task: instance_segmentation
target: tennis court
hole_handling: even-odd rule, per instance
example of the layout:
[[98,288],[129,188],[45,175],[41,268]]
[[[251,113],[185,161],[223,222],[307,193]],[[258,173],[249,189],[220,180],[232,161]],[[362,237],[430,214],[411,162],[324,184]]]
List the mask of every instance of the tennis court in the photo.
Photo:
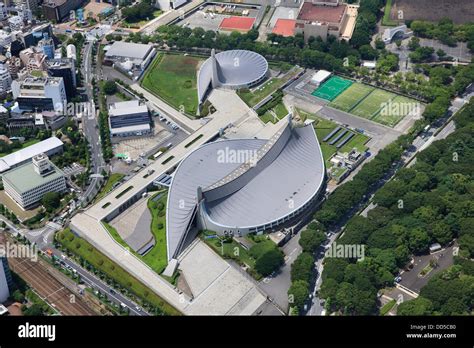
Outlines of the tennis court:
[[342,93],[329,104],[329,106],[339,109],[343,111],[348,112],[353,108],[363,99],[370,93],[374,90],[374,88],[360,83],[354,83]]
[[361,102],[354,108],[351,111],[352,114],[368,119],[372,119],[379,111],[383,106],[396,96],[395,94],[379,89],[375,89]]
[[332,101],[340,94],[345,90],[352,85],[352,81],[341,78],[337,76],[334,76],[324,83],[311,94],[315,96],[327,100]]

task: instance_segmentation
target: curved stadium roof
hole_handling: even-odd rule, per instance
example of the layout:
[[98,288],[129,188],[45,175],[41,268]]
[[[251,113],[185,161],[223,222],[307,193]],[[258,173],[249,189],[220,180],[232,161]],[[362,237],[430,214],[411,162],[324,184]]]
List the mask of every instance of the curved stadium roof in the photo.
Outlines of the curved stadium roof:
[[231,50],[222,52],[216,54],[212,53],[211,57],[206,60],[201,67],[198,74],[198,97],[200,104],[203,100],[206,92],[210,84],[214,86],[222,86],[235,89],[249,86],[263,79],[268,72],[268,63],[264,57],[257,53],[246,50]]
[[[313,126],[308,126],[292,129],[282,146],[272,146],[277,153],[272,154],[271,161],[259,160],[250,180],[234,192],[218,199],[206,202],[203,214],[216,225],[236,227],[251,227],[263,225],[280,219],[291,214],[309,202],[319,191],[322,185],[325,173],[323,158]],[[260,139],[234,139],[232,140],[222,140],[203,145],[189,154],[180,164],[174,174],[168,197],[167,214],[167,235],[168,259],[176,257],[179,252],[187,231],[188,226],[195,215],[197,207],[197,187],[205,189],[213,186],[237,170],[243,163],[226,163],[218,162],[218,151],[226,148],[233,150],[259,150],[271,141]]]

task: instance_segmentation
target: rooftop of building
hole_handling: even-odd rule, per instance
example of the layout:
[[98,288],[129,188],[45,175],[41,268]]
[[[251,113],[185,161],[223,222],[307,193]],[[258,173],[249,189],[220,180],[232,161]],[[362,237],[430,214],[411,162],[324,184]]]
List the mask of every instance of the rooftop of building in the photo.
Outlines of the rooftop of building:
[[21,194],[31,190],[39,186],[50,182],[64,176],[63,172],[52,163],[51,164],[52,170],[45,175],[44,176],[39,174],[35,171],[32,161],[24,164],[10,170],[2,174],[2,179],[7,181],[17,192]]
[[56,58],[54,59],[48,59],[46,62],[49,68],[69,67],[72,67],[73,65],[73,59],[71,58]]
[[332,23],[340,23],[343,19],[344,13],[346,9],[346,4],[340,4],[336,6],[329,6],[313,4],[312,2],[305,2],[302,6],[297,18],[299,20],[311,22]]
[[141,113],[148,112],[148,107],[144,104],[139,104],[141,103],[137,100],[131,100],[129,101],[117,102],[109,105],[109,117],[113,117],[125,115],[130,114]]
[[23,86],[26,85],[39,85],[56,84],[60,84],[63,78],[59,77],[39,76],[27,76],[27,77],[19,83]]
[[113,128],[115,127],[110,127],[110,131],[112,135],[124,133],[132,133],[143,132],[147,132],[151,130],[151,126],[147,122],[147,124],[134,125],[130,126],[121,127]]
[[12,167],[41,153],[45,153],[53,149],[63,145],[62,141],[56,137],[51,137],[47,139],[35,144],[0,158],[0,172],[4,172]]
[[[211,201],[205,200],[205,214],[216,224],[238,228],[258,226],[279,220],[297,210],[312,198],[320,189],[325,175],[324,162],[316,135],[312,126],[290,128],[288,125],[278,133],[279,137],[274,139],[239,139],[221,140],[203,145],[189,154],[179,165],[174,174],[168,196],[167,215],[167,230],[168,258],[175,257],[191,220],[197,203],[197,191],[199,186],[203,191],[203,196],[208,198],[208,192],[219,190],[224,196]],[[221,160],[218,155],[224,151],[231,153],[247,153],[260,156],[254,165],[241,170],[246,163],[242,164],[242,160]],[[184,207],[179,203],[183,201],[187,202]],[[289,201],[295,203],[289,208]]]
[[116,41],[110,46],[104,56],[109,57],[117,56],[138,59],[145,59],[146,57],[153,48],[151,45],[149,45],[127,42],[120,41]]

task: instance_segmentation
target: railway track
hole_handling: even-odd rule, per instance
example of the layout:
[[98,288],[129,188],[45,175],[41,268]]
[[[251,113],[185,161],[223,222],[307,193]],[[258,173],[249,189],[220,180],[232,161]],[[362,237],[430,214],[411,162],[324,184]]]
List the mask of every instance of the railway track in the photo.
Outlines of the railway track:
[[[63,315],[74,316],[82,316],[97,315],[92,309],[88,307],[84,301],[68,289],[49,273],[45,267],[38,262],[34,262],[27,258],[8,258],[11,269],[27,282],[42,298]],[[73,297],[74,301],[70,301]]]

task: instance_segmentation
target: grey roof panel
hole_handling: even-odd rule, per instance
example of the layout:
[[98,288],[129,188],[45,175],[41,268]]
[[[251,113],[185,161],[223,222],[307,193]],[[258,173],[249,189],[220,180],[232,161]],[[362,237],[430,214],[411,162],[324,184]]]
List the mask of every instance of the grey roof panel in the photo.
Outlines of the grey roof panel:
[[[313,127],[309,126],[293,129],[279,154],[240,189],[221,199],[206,203],[207,217],[217,224],[224,226],[237,227],[259,226],[279,219],[297,210],[314,197],[321,187],[325,173],[323,157]],[[238,161],[223,162],[219,160],[219,151],[239,150],[256,151],[266,144],[268,140],[256,139],[232,139],[206,144],[193,151],[183,160],[175,171],[168,196],[167,215],[167,237],[168,259],[174,257],[190,223],[197,203],[197,187],[205,188],[217,182],[237,169],[243,163]]]
[[233,194],[218,200],[206,203],[207,213],[210,219],[217,224],[229,227],[254,227],[266,224],[284,217],[303,206],[320,190],[325,174],[324,163],[317,139],[312,125],[301,128],[295,128],[292,135],[278,157],[247,184],[242,188]]
[[240,163],[218,163],[217,158],[218,150],[222,149],[226,147],[231,150],[257,150],[267,141],[259,139],[234,139],[219,141],[203,145],[189,154],[179,165],[176,170],[172,180],[168,196],[166,225],[167,233],[167,238],[168,258],[171,259],[175,253],[190,221],[195,207],[197,203],[197,189],[200,185],[203,188],[214,183],[242,164]]
[[[230,50],[215,54],[215,58],[217,62],[217,77],[219,81],[214,81],[214,83],[231,88],[242,88],[250,85],[264,78],[268,72],[268,63],[265,58],[256,52],[245,50]],[[211,83],[213,74],[212,67],[212,56],[204,62],[201,67],[198,74],[198,96],[199,102],[202,102],[206,91]]]

